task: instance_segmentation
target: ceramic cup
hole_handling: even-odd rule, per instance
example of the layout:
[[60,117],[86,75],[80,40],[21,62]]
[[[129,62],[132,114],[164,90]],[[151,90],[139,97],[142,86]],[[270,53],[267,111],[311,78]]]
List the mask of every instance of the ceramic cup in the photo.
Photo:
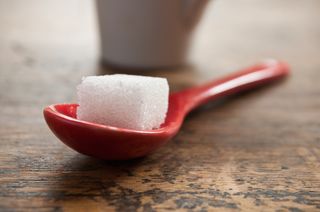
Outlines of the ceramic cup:
[[109,64],[126,68],[148,68],[171,67],[184,64],[188,46],[189,40],[192,30],[197,23],[208,0],[97,0],[96,2],[100,32],[101,50],[102,59]]

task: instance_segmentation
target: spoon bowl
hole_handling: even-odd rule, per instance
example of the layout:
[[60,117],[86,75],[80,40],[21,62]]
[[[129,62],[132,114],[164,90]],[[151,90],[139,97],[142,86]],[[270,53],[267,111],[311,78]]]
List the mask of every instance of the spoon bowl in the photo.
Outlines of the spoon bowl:
[[43,112],[46,121],[49,127],[56,136],[65,144],[80,153],[102,159],[109,160],[125,160],[144,156],[151,153],[170,140],[173,136],[177,134],[181,126],[186,115],[195,108],[209,101],[234,94],[267,84],[285,77],[289,72],[289,68],[285,63],[273,60],[269,60],[240,71],[218,80],[215,80],[206,84],[170,94],[169,99],[169,106],[165,122],[158,129],[150,130],[139,130],[127,129],[104,125],[84,121],[77,119],[76,112],[78,104],[57,104],[46,107]]
[[76,111],[79,104],[57,104],[49,106],[44,109],[44,116],[48,125],[55,135],[65,144],[75,150],[83,154],[106,160],[123,160],[140,157],[149,154],[172,138],[178,131],[182,123],[182,115],[176,116],[173,114],[181,113],[178,95],[170,95],[169,101],[170,107],[169,107],[165,123],[158,129],[145,131],[133,130],[98,124],[80,120],[76,116]]

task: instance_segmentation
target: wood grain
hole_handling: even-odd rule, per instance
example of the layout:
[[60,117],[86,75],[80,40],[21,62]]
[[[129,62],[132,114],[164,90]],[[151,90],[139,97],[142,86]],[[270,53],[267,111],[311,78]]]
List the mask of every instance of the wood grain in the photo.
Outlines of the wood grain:
[[62,1],[32,0],[27,3],[17,0],[2,0],[0,6],[0,211],[162,211],[166,210],[199,211],[223,210],[228,211],[320,211],[320,82],[320,23],[320,2],[316,0],[285,0],[281,1],[245,0],[234,1],[230,0],[211,2],[196,33],[190,59],[192,65],[175,70],[155,70],[151,72],[136,72],[131,73],[168,77],[172,90],[185,88],[219,76],[253,63],[263,58],[274,57],[288,61],[292,68],[292,76],[284,82],[262,89],[210,104],[194,112],[188,117],[179,134],[167,145],[148,157],[124,162],[106,162],[80,155],[59,142],[48,129],[42,116],[42,107],[55,102],[75,102],[75,88],[83,75],[114,73],[118,71],[100,66],[98,62],[98,49],[92,2],[83,0]]

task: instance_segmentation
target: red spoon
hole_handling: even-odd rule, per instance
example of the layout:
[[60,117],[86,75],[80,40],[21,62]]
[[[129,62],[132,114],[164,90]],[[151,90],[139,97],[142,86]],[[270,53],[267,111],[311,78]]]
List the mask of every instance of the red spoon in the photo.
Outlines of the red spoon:
[[286,76],[289,72],[288,66],[284,63],[272,60],[267,62],[261,63],[230,75],[224,78],[210,82],[204,85],[177,92],[170,94],[169,101],[169,107],[165,123],[159,129],[144,131],[126,129],[102,125],[79,120],[76,117],[77,104],[58,104],[49,106],[44,109],[44,116],[48,125],[55,135],[64,143],[73,149],[81,153],[98,158],[109,160],[123,160],[135,158],[147,155],[161,146],[173,137],[177,133],[183,122],[185,116],[193,109],[211,100],[213,100],[270,83]]

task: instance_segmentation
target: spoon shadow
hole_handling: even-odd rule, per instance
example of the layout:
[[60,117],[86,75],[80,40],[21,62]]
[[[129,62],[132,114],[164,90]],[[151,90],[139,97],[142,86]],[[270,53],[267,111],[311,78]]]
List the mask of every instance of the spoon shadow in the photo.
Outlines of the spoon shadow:
[[92,198],[103,195],[109,188],[117,186],[117,183],[125,178],[134,176],[135,171],[141,164],[144,160],[144,158],[140,158],[124,161],[109,161],[101,160],[81,155],[76,155],[68,161],[65,161],[62,165],[63,167],[53,179],[52,188],[47,192],[49,192],[48,196],[55,199],[64,198],[70,198],[81,197]]
[[[205,111],[210,110],[217,110],[226,107],[232,107],[233,103],[235,103],[239,101],[247,101],[249,97],[250,98],[259,97],[257,98],[262,98],[264,93],[271,89],[275,89],[275,91],[279,85],[280,87],[282,83],[276,82],[268,84],[258,87],[257,87],[253,90],[248,90],[244,91],[228,96],[212,101],[209,102],[204,105],[202,105],[192,111],[186,116],[186,120],[192,119]],[[284,81],[289,79],[281,79],[281,81]],[[183,129],[183,124],[182,127]]]

